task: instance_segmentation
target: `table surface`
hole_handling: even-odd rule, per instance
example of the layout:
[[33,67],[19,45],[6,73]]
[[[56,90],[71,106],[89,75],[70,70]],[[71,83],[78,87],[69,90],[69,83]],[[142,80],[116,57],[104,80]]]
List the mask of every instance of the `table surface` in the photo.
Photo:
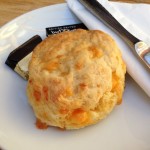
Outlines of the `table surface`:
[[0,27],[7,23],[8,22],[21,15],[32,10],[42,7],[46,6],[60,3],[64,3],[66,1],[64,0],[0,0]]

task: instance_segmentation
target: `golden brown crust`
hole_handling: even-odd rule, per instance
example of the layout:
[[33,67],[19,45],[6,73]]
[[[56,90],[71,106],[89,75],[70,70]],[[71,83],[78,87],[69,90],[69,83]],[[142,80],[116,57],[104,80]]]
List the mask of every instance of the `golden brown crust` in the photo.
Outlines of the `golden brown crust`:
[[72,129],[76,129],[84,127],[88,125],[93,124],[102,119],[112,110],[117,103],[121,103],[123,90],[124,90],[124,80],[126,67],[122,59],[120,51],[115,42],[110,36],[103,32],[94,30],[88,31],[79,29],[72,32],[65,32],[55,35],[50,36],[37,46],[34,50],[33,54],[32,59],[29,66],[29,79],[27,88],[27,92],[29,99],[29,101],[34,110],[36,117],[46,124],[50,126],[57,126],[61,128]]

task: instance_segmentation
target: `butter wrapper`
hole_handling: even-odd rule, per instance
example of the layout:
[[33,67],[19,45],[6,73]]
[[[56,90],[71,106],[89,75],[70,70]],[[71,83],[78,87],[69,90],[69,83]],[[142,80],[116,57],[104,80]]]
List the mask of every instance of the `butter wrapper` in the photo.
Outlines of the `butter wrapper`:
[[46,36],[53,35],[51,34],[56,34],[66,31],[72,31],[78,29],[87,29],[87,27],[82,23],[78,24],[75,24],[63,26],[51,27],[46,28]]
[[8,57],[5,63],[7,65],[13,70],[26,80],[28,79],[28,64],[31,58],[33,49],[42,41],[41,37],[38,35],[36,35],[30,39],[11,52]]

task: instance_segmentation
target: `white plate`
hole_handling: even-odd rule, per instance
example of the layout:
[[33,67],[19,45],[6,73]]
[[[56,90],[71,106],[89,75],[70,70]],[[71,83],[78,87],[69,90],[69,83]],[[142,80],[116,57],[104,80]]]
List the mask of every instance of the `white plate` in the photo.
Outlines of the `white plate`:
[[137,85],[127,74],[126,79],[126,86],[122,104],[116,107],[109,116],[98,124],[78,130],[70,131],[61,131],[54,128],[50,128],[47,130],[39,130],[34,126],[35,118],[31,108],[27,102],[26,91],[26,82],[10,69],[4,63],[9,53],[15,48],[35,34],[38,34],[45,38],[45,29],[46,27],[70,24],[80,22],[69,10],[65,3],[59,5],[49,6],[33,11],[21,16],[2,27],[0,31],[0,146],[7,150],[71,150],[125,150],[129,149],[142,150],[150,150],[150,100]]

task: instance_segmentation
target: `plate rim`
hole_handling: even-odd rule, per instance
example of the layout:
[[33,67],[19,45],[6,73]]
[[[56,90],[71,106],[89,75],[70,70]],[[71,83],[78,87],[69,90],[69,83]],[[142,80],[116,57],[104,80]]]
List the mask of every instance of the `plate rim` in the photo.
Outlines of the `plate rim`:
[[[1,31],[5,26],[9,26],[10,24],[16,21],[21,17],[25,16],[35,11],[44,9],[48,7],[48,8],[56,6],[57,8],[57,6],[60,7],[58,6],[65,7],[67,6],[66,3],[61,3],[63,4],[57,4],[43,7],[30,11],[19,16],[15,18],[1,27],[0,30]],[[5,147],[5,149],[6,149],[6,148]],[[7,150],[8,150],[8,149],[7,148]]]

